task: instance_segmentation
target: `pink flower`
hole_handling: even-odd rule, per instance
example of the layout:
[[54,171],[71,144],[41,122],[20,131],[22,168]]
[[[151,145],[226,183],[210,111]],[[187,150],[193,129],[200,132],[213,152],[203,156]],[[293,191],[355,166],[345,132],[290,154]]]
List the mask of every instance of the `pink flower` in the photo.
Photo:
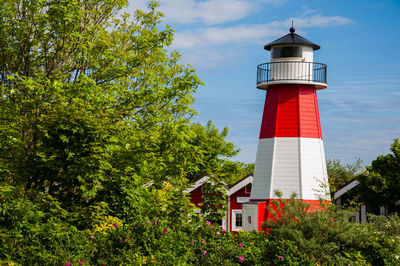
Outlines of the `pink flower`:
[[106,266],[106,263],[103,263],[100,265],[105,266]]
[[114,223],[114,227],[117,228],[118,227],[117,223]]
[[164,234],[167,234],[168,230],[165,226],[164,230]]
[[296,253],[300,252],[298,251],[300,250],[296,250]]
[[233,251],[236,252],[236,249],[234,247]]
[[79,265],[83,265],[83,264],[82,260],[79,264]]
[[133,232],[133,228],[129,229],[132,231],[130,232]]
[[194,241],[191,241],[192,246],[194,243]]
[[205,243],[206,241],[207,240],[202,240],[202,243]]
[[124,239],[120,238],[120,242],[124,241],[122,240]]
[[283,259],[283,256],[278,256],[278,259]]
[[215,236],[219,236],[220,234],[221,233],[217,231],[215,234],[217,235]]
[[145,223],[147,226],[148,223],[146,219]]
[[282,245],[281,243],[281,247],[284,247],[283,243]]
[[239,262],[242,263],[243,263],[244,257],[243,256],[239,256]]
[[90,240],[93,240],[94,238],[94,236],[90,236]]
[[207,254],[207,251],[205,249],[202,254],[205,255]]
[[210,226],[209,229],[213,229],[213,226]]
[[69,262],[64,265],[66,266],[70,266],[72,264]]
[[125,242],[128,242],[129,239],[125,239]]
[[210,223],[207,219],[206,221],[206,224],[211,225],[211,221]]
[[243,244],[241,243],[238,244],[239,247],[243,247]]
[[223,228],[222,233],[225,233],[227,231],[224,229]]

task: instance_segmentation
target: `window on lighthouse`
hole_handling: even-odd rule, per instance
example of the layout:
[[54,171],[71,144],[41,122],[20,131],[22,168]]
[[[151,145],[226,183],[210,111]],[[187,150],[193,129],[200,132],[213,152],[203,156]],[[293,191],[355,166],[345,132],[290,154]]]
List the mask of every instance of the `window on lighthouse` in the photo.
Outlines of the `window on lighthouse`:
[[273,59],[291,57],[302,57],[302,47],[296,46],[288,46],[284,47],[276,47],[272,48],[271,54],[271,58]]

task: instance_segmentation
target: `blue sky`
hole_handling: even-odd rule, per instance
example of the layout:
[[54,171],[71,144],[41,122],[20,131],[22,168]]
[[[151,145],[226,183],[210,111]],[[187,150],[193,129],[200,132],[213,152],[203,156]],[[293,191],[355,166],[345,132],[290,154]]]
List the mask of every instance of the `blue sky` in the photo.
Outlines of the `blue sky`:
[[[228,139],[243,151],[234,160],[254,162],[256,153],[265,95],[265,91],[256,89],[256,65],[269,61],[269,53],[263,49],[263,45],[288,33],[292,18],[297,33],[322,47],[314,55],[314,61],[328,64],[328,88],[318,92],[318,98],[326,158],[339,158],[343,162],[353,162],[359,156],[367,165],[379,155],[389,153],[389,147],[395,137],[400,137],[400,0],[354,0],[350,1],[334,0],[252,0],[160,0],[160,9],[165,15],[164,21],[176,31],[173,48],[181,53],[183,63],[193,65],[202,80],[206,85],[198,90],[194,107],[200,113],[195,120],[202,123],[212,120],[219,128],[228,127],[230,133]],[[147,1],[143,0],[136,1],[130,0],[131,4],[128,10],[132,11],[136,8],[144,9]]]

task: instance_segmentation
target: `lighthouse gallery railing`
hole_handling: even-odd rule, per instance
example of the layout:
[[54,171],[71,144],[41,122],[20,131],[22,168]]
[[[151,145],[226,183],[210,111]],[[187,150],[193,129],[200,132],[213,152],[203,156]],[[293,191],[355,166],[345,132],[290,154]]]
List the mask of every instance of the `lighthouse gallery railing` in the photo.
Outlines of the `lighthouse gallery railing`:
[[320,63],[308,62],[284,61],[282,62],[276,62],[264,63],[257,66],[257,85],[264,83],[268,83],[276,81],[293,80],[307,81],[310,82],[327,83],[327,65]]

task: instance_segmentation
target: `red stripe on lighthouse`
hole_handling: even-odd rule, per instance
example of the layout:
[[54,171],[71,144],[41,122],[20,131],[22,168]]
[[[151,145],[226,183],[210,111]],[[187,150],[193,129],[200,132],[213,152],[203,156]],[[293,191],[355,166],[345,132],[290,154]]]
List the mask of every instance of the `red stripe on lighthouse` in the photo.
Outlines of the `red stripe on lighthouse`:
[[278,137],[291,137],[322,138],[317,100],[316,89],[311,85],[287,84],[282,84],[268,87],[265,103],[260,135],[260,139]]

